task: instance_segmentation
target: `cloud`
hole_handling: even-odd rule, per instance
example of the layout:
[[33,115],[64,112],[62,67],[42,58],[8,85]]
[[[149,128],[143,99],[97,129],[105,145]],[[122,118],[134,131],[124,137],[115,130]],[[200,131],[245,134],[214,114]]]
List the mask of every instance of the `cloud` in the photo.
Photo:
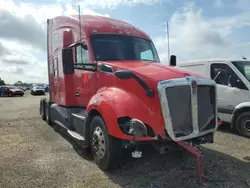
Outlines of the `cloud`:
[[20,65],[29,65],[30,63],[28,59],[24,59],[21,57],[15,56],[11,55],[13,56],[4,56],[4,58],[2,58],[3,63],[6,65],[15,65],[13,66]]
[[248,0],[237,0],[235,3],[235,7],[239,9],[245,10],[249,10],[250,5],[250,1]]
[[[87,7],[95,9],[101,8],[99,9],[113,9],[118,7],[119,6],[126,6],[143,5],[141,4],[147,5],[151,5],[159,2],[166,1],[170,1],[168,0],[83,0],[75,1],[77,0],[72,0],[71,3],[73,3],[76,7],[76,4],[80,4],[82,8],[83,7],[85,8]],[[60,1],[63,2],[63,1],[64,0]]]
[[214,5],[216,8],[221,8],[225,5],[224,4],[223,0],[215,0]]
[[6,39],[16,40],[21,43],[25,43],[33,46],[42,50],[46,50],[46,37],[45,32],[41,25],[30,15],[27,15],[21,18],[18,17],[14,15],[10,12],[6,10],[1,10],[0,13],[0,38],[5,39]]
[[24,69],[20,67],[15,67],[15,69],[13,71],[14,74],[19,74],[20,75],[24,74]]
[[[0,77],[8,83],[13,83],[21,79],[25,82],[48,82],[47,73],[47,65],[46,58],[47,60],[46,43],[47,43],[46,36],[46,19],[61,15],[68,15],[77,14],[77,10],[71,5],[67,3],[62,4],[41,5],[26,3],[15,4],[12,0],[8,0],[4,1],[1,1],[0,12],[0,73],[1,71]],[[85,14],[100,15],[109,17],[109,14],[100,14],[88,8],[84,8],[80,13]]]
[[[235,58],[240,57],[240,52],[238,48],[239,42],[234,38],[233,34],[235,28],[240,28],[249,24],[250,23],[249,12],[243,12],[239,14],[232,17],[226,17],[208,18],[204,17],[203,10],[196,7],[194,3],[191,3],[179,9],[172,15],[169,22],[170,38],[170,48],[171,54],[177,55],[177,61],[189,60],[192,59],[209,58],[218,57]],[[167,48],[167,36],[159,36],[154,39],[154,41],[159,53],[159,55],[163,63],[168,63]]]
[[9,51],[4,47],[2,43],[0,43],[0,56],[5,56],[3,55],[9,54]]

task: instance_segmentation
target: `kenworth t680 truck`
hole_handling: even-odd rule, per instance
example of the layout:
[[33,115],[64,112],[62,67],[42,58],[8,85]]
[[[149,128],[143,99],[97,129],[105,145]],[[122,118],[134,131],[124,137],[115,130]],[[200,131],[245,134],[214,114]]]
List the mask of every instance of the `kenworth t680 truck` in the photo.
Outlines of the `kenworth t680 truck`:
[[184,148],[196,156],[197,164],[198,179],[201,183],[203,176],[203,156],[197,146],[200,144],[213,142],[213,135],[218,126],[216,96],[216,84],[213,80],[189,73],[175,67],[177,57],[171,56],[170,66],[160,63],[156,48],[148,35],[138,28],[126,22],[106,17],[86,15],[76,16],[60,16],[47,20],[47,36],[49,89],[49,97],[40,99],[40,116],[50,124],[56,124],[66,129],[69,134],[85,147],[90,149],[98,166],[104,170],[115,169],[122,159],[122,151],[129,146],[134,146],[135,150],[131,153],[135,157],[140,157],[140,152],[137,145],[143,142],[151,143],[160,147],[166,146],[171,142]]

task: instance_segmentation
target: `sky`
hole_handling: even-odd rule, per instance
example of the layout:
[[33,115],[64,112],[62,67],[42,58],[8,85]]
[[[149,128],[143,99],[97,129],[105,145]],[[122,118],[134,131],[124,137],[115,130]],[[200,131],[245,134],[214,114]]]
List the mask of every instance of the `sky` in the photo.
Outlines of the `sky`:
[[46,19],[61,15],[68,15],[77,14],[77,5],[80,4],[81,8],[81,14],[85,14],[100,15],[126,21],[143,30],[150,36],[155,45],[161,60],[161,63],[168,64],[168,53],[166,23],[169,22],[169,33],[170,53],[177,56],[177,63],[181,61],[208,58],[242,58],[241,51],[245,57],[250,58],[250,39],[249,35],[250,31],[250,0],[191,0],[187,1],[183,0],[77,0],[0,0],[0,78],[11,84],[19,80],[23,82],[37,82],[44,83],[48,82],[47,69],[46,30]]

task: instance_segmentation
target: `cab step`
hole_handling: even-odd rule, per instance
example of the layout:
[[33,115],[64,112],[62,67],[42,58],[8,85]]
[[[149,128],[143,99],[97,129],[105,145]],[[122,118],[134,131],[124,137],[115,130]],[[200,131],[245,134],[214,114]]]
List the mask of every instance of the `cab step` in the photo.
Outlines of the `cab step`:
[[71,113],[72,116],[79,119],[84,121],[86,117],[86,115],[82,113]]
[[75,132],[68,129],[67,132],[73,137],[78,140],[83,141],[85,140],[85,138],[79,134]]
[[60,122],[56,120],[54,122],[58,125],[67,130],[68,134],[72,136],[74,138],[81,141],[85,141],[85,138],[79,134],[74,131],[68,129],[65,125]]

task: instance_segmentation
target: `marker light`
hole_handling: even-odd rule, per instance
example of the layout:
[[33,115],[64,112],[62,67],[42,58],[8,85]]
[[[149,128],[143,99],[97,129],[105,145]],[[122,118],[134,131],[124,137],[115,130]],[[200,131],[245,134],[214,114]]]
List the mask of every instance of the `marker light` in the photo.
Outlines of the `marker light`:
[[195,82],[193,79],[191,86],[193,87],[191,88],[196,88],[197,86],[196,80]]

